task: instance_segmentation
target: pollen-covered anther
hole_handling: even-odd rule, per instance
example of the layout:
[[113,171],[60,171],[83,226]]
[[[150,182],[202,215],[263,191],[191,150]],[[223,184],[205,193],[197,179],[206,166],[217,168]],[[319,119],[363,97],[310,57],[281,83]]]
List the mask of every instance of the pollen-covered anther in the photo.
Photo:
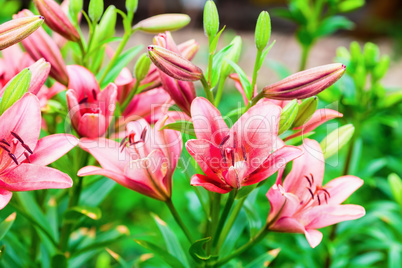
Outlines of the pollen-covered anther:
[[28,163],[31,163],[30,157],[28,153],[26,152],[24,152],[24,155]]
[[10,150],[6,147],[4,145],[0,145],[0,149],[1,148],[9,153],[10,153]]
[[19,165],[18,161],[15,155],[10,152],[8,154],[10,158],[14,161],[16,165]]
[[10,147],[10,144],[3,138],[1,141],[0,139],[0,143],[2,143]]
[[10,131],[12,132],[10,132],[12,136],[13,136],[22,144],[24,144],[24,142],[20,136],[14,132]]
[[29,146],[23,143],[21,143],[21,146],[25,147],[23,148],[25,149],[31,154],[33,154],[33,152],[29,147]]

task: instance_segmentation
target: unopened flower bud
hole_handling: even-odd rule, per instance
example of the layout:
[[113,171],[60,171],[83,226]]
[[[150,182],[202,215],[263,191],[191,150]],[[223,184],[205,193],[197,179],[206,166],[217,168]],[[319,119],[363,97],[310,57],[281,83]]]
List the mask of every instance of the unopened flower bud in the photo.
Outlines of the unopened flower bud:
[[377,63],[379,59],[379,50],[378,46],[370,42],[369,42],[365,44],[363,49],[364,53],[365,64],[368,69],[374,68]]
[[95,33],[94,42],[96,44],[100,42],[109,38],[113,37],[115,33],[115,29],[117,16],[116,8],[114,5],[110,5],[105,11]]
[[[231,42],[232,46],[229,51],[227,55],[226,54],[225,59],[228,59],[233,62],[237,63],[240,57],[242,46],[242,40],[240,36],[236,36]],[[221,77],[227,78],[225,77],[229,76],[233,71],[233,68],[229,65],[227,61],[224,60],[222,64],[221,71]]]
[[0,106],[0,115],[2,114],[18,100],[27,92],[30,85],[31,75],[31,71],[27,68],[26,68],[19,73],[8,82],[5,87],[4,93],[1,99]]
[[215,4],[212,0],[208,0],[205,5],[204,7],[203,20],[205,34],[208,36],[209,39],[213,39],[218,32],[219,28],[219,15]]
[[173,31],[178,30],[186,26],[191,20],[189,16],[185,14],[160,14],[162,15],[157,15],[146,19],[139,22],[133,26],[133,30],[139,30],[144,32],[153,34],[160,33],[166,31]]
[[260,51],[264,50],[268,43],[270,38],[271,32],[271,23],[269,13],[266,11],[262,11],[259,16],[257,22],[255,30],[255,43],[258,50]]
[[101,18],[104,11],[104,4],[103,0],[90,0],[89,4],[88,11],[89,16],[92,21],[97,23],[100,19]]
[[80,36],[78,32],[72,24],[65,13],[63,11],[60,5],[53,0],[34,0],[33,2],[41,15],[45,17],[45,22],[51,29],[67,39],[75,42],[80,40]]
[[279,128],[278,135],[282,134],[283,133],[289,129],[293,123],[298,113],[299,107],[298,101],[295,99],[286,105],[282,110],[279,123]]
[[311,97],[311,98],[304,100],[299,106],[298,112],[292,126],[293,128],[301,126],[305,124],[312,116],[317,109],[318,102],[318,98],[316,97]]
[[50,62],[47,62],[42,58],[30,66],[29,65],[29,69],[32,73],[31,78],[29,89],[28,91],[36,95],[44,84],[46,80],[48,77],[51,67],[49,63]]
[[151,63],[151,61],[148,56],[144,53],[145,54],[142,54],[136,63],[135,68],[135,76],[137,80],[137,81],[141,81],[147,76]]
[[135,13],[138,7],[138,0],[126,0],[126,7],[127,11],[131,13]]
[[382,78],[386,73],[388,70],[390,62],[390,59],[388,55],[383,55],[385,56],[382,56],[377,65],[374,67],[372,75],[373,75],[374,79],[378,80]]
[[155,65],[162,71],[168,75],[176,79],[186,81],[194,81],[202,79],[203,74],[201,69],[183,57],[169,50],[159,46],[151,45],[148,48],[148,53],[150,58]]
[[2,50],[21,41],[38,29],[44,20],[44,16],[28,16],[30,17],[19,18],[11,20],[0,25],[0,50]]
[[338,152],[352,137],[354,133],[354,126],[351,124],[347,124],[333,131],[326,137],[321,141],[320,145],[323,151],[324,157],[326,159]]
[[192,60],[195,55],[198,51],[200,46],[199,45],[194,39],[192,39],[177,45],[177,47],[183,57],[189,60]]
[[296,73],[278,82],[263,88],[263,92],[265,97],[273,99],[281,100],[304,99],[316,95],[336,82],[344,74],[346,66],[339,63],[324,65]]
[[83,0],[70,0],[69,8],[70,14],[74,19],[77,19],[79,14],[80,14],[83,8]]

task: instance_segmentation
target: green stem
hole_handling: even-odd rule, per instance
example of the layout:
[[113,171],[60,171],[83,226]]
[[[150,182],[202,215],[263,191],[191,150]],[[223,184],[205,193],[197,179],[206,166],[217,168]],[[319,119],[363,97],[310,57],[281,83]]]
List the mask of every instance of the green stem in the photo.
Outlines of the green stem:
[[311,47],[309,44],[308,46],[302,45],[302,51],[301,60],[300,64],[299,71],[301,71],[305,70],[307,64],[307,60],[310,52]]
[[259,64],[262,53],[262,51],[258,50],[257,51],[254,67],[253,72],[253,74],[251,86],[252,93],[254,93],[254,89],[256,84],[258,72],[259,70]]
[[179,226],[180,227],[190,243],[191,244],[193,244],[194,241],[190,232],[185,225],[176,209],[173,204],[171,199],[167,199],[165,202],[169,209],[173,217]]
[[225,206],[219,221],[213,240],[212,246],[216,249],[216,246],[219,240],[219,238],[220,236],[225,223],[233,204],[237,193],[237,192],[236,188],[235,190],[232,190],[229,195]]
[[214,103],[214,97],[210,88],[209,84],[206,80],[204,76],[203,75],[200,81],[202,83],[207,99],[212,103]]
[[255,105],[258,101],[264,97],[263,91],[259,92],[253,99],[251,99],[246,107],[245,111],[244,112],[248,111],[251,107]]
[[222,259],[215,263],[214,267],[218,267],[228,262],[232,259],[238,256],[244,252],[251,248],[256,244],[260,242],[269,232],[269,231],[266,225],[256,234],[256,236],[252,238],[245,244],[239,248],[231,254]]
[[247,197],[248,196],[245,196],[237,202],[237,203],[234,207],[232,212],[228,219],[227,223],[226,224],[226,228],[224,228],[219,238],[216,248],[219,253],[219,250],[222,246],[232,227],[237,217],[240,212],[243,205]]
[[223,92],[224,85],[225,81],[226,78],[222,77],[220,77],[217,90],[215,97],[215,106],[217,107],[219,105]]
[[121,106],[120,109],[121,107],[121,113],[123,113],[133,98],[136,94],[138,90],[139,84],[140,86],[140,81],[136,80],[135,84],[133,88],[130,92],[129,95]]

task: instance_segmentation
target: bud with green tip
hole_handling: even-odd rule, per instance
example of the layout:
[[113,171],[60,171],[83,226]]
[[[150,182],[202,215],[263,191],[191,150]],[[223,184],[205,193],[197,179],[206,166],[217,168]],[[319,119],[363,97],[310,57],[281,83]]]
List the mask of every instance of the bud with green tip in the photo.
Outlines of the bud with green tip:
[[354,126],[351,124],[347,124],[333,131],[325,138],[321,141],[320,145],[323,151],[324,157],[326,159],[335,154],[351,139],[354,133]]
[[126,10],[131,13],[135,13],[138,7],[138,0],[126,0]]
[[173,14],[167,14],[157,15],[146,19],[141,21],[134,25],[132,29],[154,34],[159,33],[166,31],[173,31],[178,30],[186,26],[191,20],[189,16],[185,14],[177,14],[171,13]]
[[30,85],[31,75],[31,71],[27,68],[26,68],[19,73],[6,84],[3,96],[2,97],[0,105],[0,115],[2,114],[17,101],[28,91]]
[[145,52],[144,54],[142,54],[136,63],[134,71],[135,72],[135,76],[138,82],[142,81],[147,75],[151,64],[151,61]]
[[400,206],[402,209],[402,180],[397,174],[393,173],[388,176],[388,182],[390,186],[392,194],[395,200]]
[[115,33],[115,29],[117,16],[116,8],[114,5],[110,5],[105,11],[95,33],[94,40],[95,44],[107,39],[113,37]]
[[44,20],[44,16],[26,16],[28,17],[18,18],[6,22],[0,25],[0,51],[15,44],[21,41],[27,37],[35,31],[40,27]]
[[255,43],[258,50],[260,51],[264,50],[268,43],[270,38],[271,32],[271,23],[269,13],[266,11],[262,11],[259,16],[257,22],[255,30]]
[[279,135],[283,133],[289,129],[295,120],[298,113],[299,107],[298,101],[295,99],[286,105],[282,110],[279,123],[279,128],[278,135]]
[[373,68],[377,63],[379,59],[379,47],[374,44],[370,42],[366,43],[363,50],[364,52],[365,66],[369,69]]
[[362,52],[360,46],[358,42],[355,41],[350,44],[350,45],[351,63],[356,66],[357,65],[358,65],[360,60],[362,56]]
[[97,23],[100,19],[101,18],[104,11],[104,4],[103,0],[90,0],[88,10],[89,16],[92,21]]
[[71,16],[74,20],[78,19],[78,16],[81,12],[83,8],[83,0],[70,0],[69,11]]
[[296,117],[292,125],[292,128],[298,127],[304,125],[312,116],[317,109],[318,101],[318,97],[314,96],[303,101],[299,106],[298,112]]
[[215,4],[212,0],[208,0],[205,5],[204,7],[203,18],[204,31],[206,35],[207,35],[209,39],[213,39],[216,35],[218,33],[219,27],[219,15]]
[[162,47],[154,45],[150,45],[148,48],[148,53],[151,60],[156,66],[160,70],[170,76],[176,79],[184,81],[195,81],[200,80],[203,76],[202,70],[191,62],[178,54],[171,51]]
[[313,68],[293,74],[278,82],[267,86],[263,88],[264,97],[272,99],[283,100],[304,99],[316,95],[336,82],[345,72],[346,66],[340,63],[334,63]]
[[384,76],[388,70],[390,63],[390,59],[388,55],[383,55],[385,56],[382,56],[378,63],[374,68],[372,72],[372,74],[375,80],[377,80],[377,81],[384,77]]
[[[225,59],[229,59],[233,62],[237,63],[240,57],[242,46],[242,40],[240,36],[236,36],[232,41],[230,44],[232,45],[228,53],[225,57]],[[221,76],[222,78],[226,78],[228,76],[233,72],[233,68],[229,65],[227,61],[224,60],[222,64],[221,71]]]

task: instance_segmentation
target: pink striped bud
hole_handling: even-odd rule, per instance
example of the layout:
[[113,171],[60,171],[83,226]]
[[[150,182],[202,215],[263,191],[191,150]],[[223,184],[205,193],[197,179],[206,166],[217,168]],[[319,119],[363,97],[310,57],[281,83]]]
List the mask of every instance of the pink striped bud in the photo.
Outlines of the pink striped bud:
[[[59,82],[64,85],[68,85],[68,77],[66,67],[63,58],[59,49],[57,45],[44,29],[39,29],[36,32],[21,42],[26,51],[30,55],[33,60],[37,61],[43,58],[51,64],[50,76]],[[28,10],[24,10],[13,16],[16,18],[21,18],[31,16],[32,12]]]
[[0,50],[2,50],[21,41],[37,30],[44,21],[44,17],[40,16],[28,16],[30,17],[19,18],[6,22],[0,25]]
[[180,55],[162,47],[153,45],[149,45],[148,48],[148,53],[150,58],[155,65],[162,71],[168,75],[176,79],[186,81],[194,81],[202,79],[203,74],[201,69]]
[[69,40],[76,42],[80,40],[80,36],[78,32],[72,24],[65,13],[63,11],[62,7],[57,3],[53,0],[33,0],[34,3],[40,14],[45,17],[46,21],[45,21],[48,26],[54,31]]
[[189,60],[192,60],[199,49],[199,44],[193,39],[187,41],[177,45],[177,47],[183,57]]
[[36,95],[44,84],[49,74],[51,67],[49,63],[47,62],[42,58],[34,63],[29,68],[31,72],[31,78],[30,85],[28,91]]
[[263,88],[264,97],[272,99],[282,100],[303,99],[316,95],[336,82],[344,74],[346,66],[340,63],[334,63],[313,68],[296,73],[278,82]]

